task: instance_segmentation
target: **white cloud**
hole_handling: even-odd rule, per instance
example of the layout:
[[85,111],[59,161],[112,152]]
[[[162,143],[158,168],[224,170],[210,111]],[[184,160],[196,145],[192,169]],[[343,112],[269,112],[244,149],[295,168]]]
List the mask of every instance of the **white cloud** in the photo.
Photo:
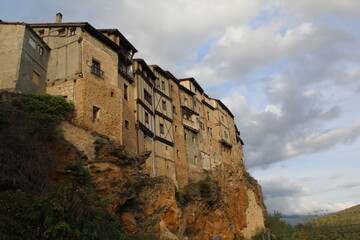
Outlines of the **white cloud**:
[[328,15],[344,17],[352,17],[356,18],[360,17],[359,15],[360,9],[360,4],[358,0],[318,0],[316,1],[308,0],[292,1],[282,0],[277,1],[281,4],[283,9],[289,14],[299,16],[305,18],[317,18],[320,16]]
[[284,215],[289,215],[298,214],[302,215],[313,214],[317,211],[323,210],[323,213],[329,213],[338,211],[358,204],[354,201],[339,201],[328,203],[331,201],[323,202],[314,199],[312,194],[318,194],[310,191],[306,186],[306,182],[304,179],[281,177],[273,177],[275,178],[263,179],[258,179],[263,188],[263,192],[268,212],[271,213],[275,211],[280,212]]

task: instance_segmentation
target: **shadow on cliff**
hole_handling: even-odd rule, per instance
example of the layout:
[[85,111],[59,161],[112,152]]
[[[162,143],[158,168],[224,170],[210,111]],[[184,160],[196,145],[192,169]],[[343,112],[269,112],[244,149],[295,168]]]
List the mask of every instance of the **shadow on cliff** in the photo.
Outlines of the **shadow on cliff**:
[[[197,182],[192,182],[184,188],[178,190],[172,180],[164,176],[150,177],[143,167],[151,153],[147,152],[137,155],[127,152],[125,147],[110,141],[107,137],[71,124],[71,114],[73,107],[58,97],[42,96],[43,101],[49,103],[53,108],[43,104],[36,95],[29,98],[17,93],[0,92],[0,187],[1,193],[0,198],[4,212],[10,205],[14,211],[12,215],[0,215],[8,220],[17,217],[32,214],[22,208],[36,209],[39,200],[56,203],[55,212],[61,209],[63,221],[56,222],[56,217],[51,215],[55,228],[52,233],[61,230],[64,237],[59,239],[71,239],[68,230],[80,239],[86,235],[85,227],[80,229],[73,228],[72,216],[77,212],[69,212],[68,201],[57,202],[61,199],[71,199],[71,204],[90,203],[85,213],[91,213],[92,209],[101,210],[99,215],[95,214],[87,219],[94,225],[102,219],[119,239],[166,239],[170,240],[183,239],[203,240],[218,234],[225,239],[239,239],[255,235],[264,225],[264,215],[265,211],[260,186],[246,171],[243,165],[233,163],[223,164],[210,172],[204,172],[203,179]],[[81,186],[73,188],[73,192],[82,194],[68,195],[69,179],[76,180],[76,172],[82,169],[90,174],[92,180]],[[50,237],[49,229],[45,227],[40,235],[44,239],[56,239]],[[50,221],[45,213],[39,217],[41,226],[46,226],[46,221]],[[0,237],[4,237],[6,225],[0,223]],[[71,169],[68,164],[81,163],[81,168]],[[22,204],[16,206],[11,203],[18,196]],[[94,239],[113,239],[100,237],[94,233]],[[131,235],[124,234],[123,228]],[[25,217],[26,222],[32,218]],[[17,219],[14,225],[20,224]],[[62,121],[60,129],[57,125]],[[18,195],[17,190],[23,192]],[[41,197],[46,196],[47,201]],[[28,203],[34,201],[35,205]],[[25,223],[24,227],[31,225]]]

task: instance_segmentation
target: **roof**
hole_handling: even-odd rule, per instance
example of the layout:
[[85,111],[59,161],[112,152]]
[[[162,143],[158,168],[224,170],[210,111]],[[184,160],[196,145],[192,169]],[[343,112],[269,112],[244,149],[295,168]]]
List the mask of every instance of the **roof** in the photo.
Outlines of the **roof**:
[[7,22],[0,20],[0,24],[5,25],[26,25],[26,23],[24,22]]
[[188,94],[193,96],[197,94],[184,86],[180,84],[179,85],[179,89],[180,89]]
[[135,52],[139,52],[137,50],[126,38],[118,29],[96,29],[102,33],[113,34],[120,37],[120,45],[123,46],[124,44],[125,48],[130,49],[135,53]]
[[96,38],[103,43],[115,51],[117,51],[121,50],[121,47],[119,46],[107,37],[101,32],[96,29],[91,25],[87,22],[69,22],[67,23],[34,23],[28,24],[33,28],[37,28],[58,27],[80,27]]
[[140,59],[134,59],[134,61],[139,63],[139,65],[140,63],[142,67],[146,69],[145,70],[149,73],[151,78],[155,79],[157,78],[149,67],[144,60],[139,58]]
[[200,90],[200,93],[204,93],[204,91],[194,78],[190,77],[192,78],[187,78],[179,79],[180,82],[184,81],[188,81],[192,82],[195,86],[197,88]]
[[153,69],[161,74],[166,77],[170,79],[175,80],[178,84],[178,80],[168,71],[163,70],[160,66],[156,65],[150,65],[148,66],[153,68]]
[[231,117],[234,118],[234,116],[231,112],[226,106],[226,105],[221,102],[221,100],[217,99],[213,99],[216,100],[223,109],[226,110]]
[[166,72],[172,81],[173,80],[177,85],[181,85],[180,84],[178,80],[170,71],[166,71]]

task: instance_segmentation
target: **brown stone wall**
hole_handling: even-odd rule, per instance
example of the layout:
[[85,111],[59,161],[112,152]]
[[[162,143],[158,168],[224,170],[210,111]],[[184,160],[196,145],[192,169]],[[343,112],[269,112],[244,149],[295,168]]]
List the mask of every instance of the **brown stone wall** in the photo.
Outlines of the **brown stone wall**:
[[80,78],[73,81],[61,81],[49,83],[47,87],[47,93],[54,95],[67,96],[68,100],[75,103],[76,113],[74,122],[80,126],[108,136],[115,141],[119,143],[123,143],[121,138],[122,134],[122,104],[121,99],[122,93],[118,88],[101,81]]
[[174,152],[173,147],[159,141],[155,141],[155,147],[156,163],[157,175],[160,176],[167,176],[173,180],[176,185],[178,185],[177,183],[175,165],[174,157],[173,152]]
[[182,121],[182,117],[180,99],[180,90],[178,85],[175,81],[171,79],[170,82],[170,95],[172,99],[172,103],[175,108],[175,112],[173,112],[173,128],[174,142],[173,153],[175,164],[175,168],[177,180],[178,184],[180,188],[186,186],[188,183],[189,174],[186,149],[184,137],[184,129]]
[[[140,145],[143,145],[142,141],[137,141],[136,118],[136,114],[135,91],[136,91],[134,82],[129,81],[124,79],[121,75],[118,75],[119,84],[119,88],[121,89],[123,94],[122,99],[123,106],[122,113],[123,118],[122,127],[122,137],[123,143],[128,151],[135,153],[140,153],[141,149],[145,149]],[[127,99],[125,99],[124,95],[124,91],[127,91]],[[126,120],[129,123],[128,128],[125,124]],[[139,150],[139,145],[141,146]]]
[[0,24],[0,55],[2,58],[6,55],[6,62],[4,58],[0,65],[0,89],[11,89],[9,88],[15,89],[17,78],[18,80],[18,72],[20,63],[21,51],[23,43],[24,38],[25,26],[23,25],[10,25]]

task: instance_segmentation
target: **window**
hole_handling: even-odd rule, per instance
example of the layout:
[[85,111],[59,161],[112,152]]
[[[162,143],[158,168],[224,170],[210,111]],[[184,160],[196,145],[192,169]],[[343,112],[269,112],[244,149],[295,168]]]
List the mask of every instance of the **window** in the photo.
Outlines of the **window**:
[[162,106],[163,110],[167,111],[165,110],[167,110],[166,103],[165,101],[162,101]]
[[35,50],[36,48],[36,44],[35,40],[30,37],[29,40],[29,42],[30,46],[34,48]]
[[174,89],[173,85],[170,85],[171,92],[172,91],[174,91]]
[[37,46],[37,52],[40,53],[38,54],[42,56],[43,54],[43,47]]
[[186,107],[188,104],[188,99],[186,98],[184,98],[184,103]]
[[196,155],[194,158],[194,163],[197,164],[198,159]]
[[210,120],[210,112],[207,112],[207,119]]
[[163,81],[161,81],[162,90],[165,90],[165,82]]
[[104,77],[104,73],[101,69],[100,64],[100,62],[94,59],[92,59],[91,72],[93,74],[98,76],[102,78]]
[[168,148],[165,144],[165,150],[168,150]]
[[144,98],[151,106],[152,104],[152,97],[149,92],[145,89],[144,90]]
[[160,122],[160,133],[163,134],[164,134],[164,124],[161,124]]
[[41,36],[42,35],[44,35],[45,31],[44,29],[40,30],[39,30],[38,34]]
[[145,113],[145,123],[148,124],[149,124],[149,115],[146,111]]
[[128,100],[128,87],[125,83],[124,86],[124,99]]
[[175,132],[177,132],[177,126],[175,124]]
[[128,129],[129,129],[129,121],[127,120],[125,120],[125,128]]
[[115,91],[111,90],[110,95],[112,97],[114,97],[114,92]]
[[70,31],[70,36],[72,36],[76,34],[76,28],[71,28]]
[[95,106],[93,106],[93,121],[96,121],[94,120],[99,119],[100,113],[100,108]]
[[39,73],[35,71],[34,70],[32,77],[32,82],[36,85],[38,86],[40,83],[40,77],[41,77]]
[[60,35],[65,34],[65,28],[62,28],[58,30],[58,34]]
[[176,112],[176,108],[177,107],[173,106],[173,114],[177,115],[175,114],[178,114]]

